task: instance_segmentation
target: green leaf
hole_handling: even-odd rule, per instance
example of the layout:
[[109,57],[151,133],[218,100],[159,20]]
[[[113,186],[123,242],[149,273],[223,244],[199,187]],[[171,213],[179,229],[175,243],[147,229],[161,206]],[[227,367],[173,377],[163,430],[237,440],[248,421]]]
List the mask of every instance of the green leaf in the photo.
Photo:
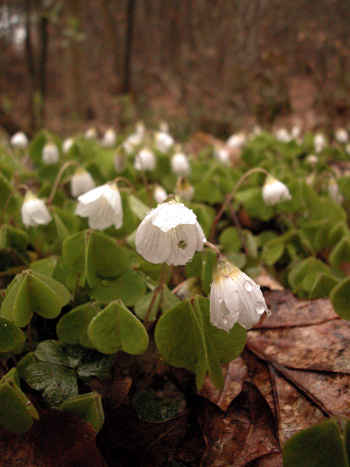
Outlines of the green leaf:
[[219,242],[222,246],[225,251],[233,251],[238,252],[242,248],[242,244],[240,238],[237,228],[233,227],[229,227],[225,229],[224,229],[220,235],[219,240]]
[[285,245],[283,241],[282,241],[278,238],[279,239],[274,239],[265,244],[262,251],[262,258],[266,265],[272,265],[274,264],[281,258],[283,254],[285,249]]
[[203,181],[194,185],[195,190],[194,197],[195,201],[207,203],[212,204],[222,203],[224,200],[224,196],[221,190],[211,182],[207,182]]
[[92,318],[99,312],[99,308],[93,303],[85,303],[73,309],[69,312],[62,316],[57,325],[56,329],[57,337],[63,342],[67,344],[76,344],[80,343],[83,347],[92,348],[93,347],[87,334],[87,328]]
[[30,321],[34,312],[46,318],[54,318],[58,316],[63,306],[69,302],[70,295],[67,289],[60,283],[48,277],[35,272],[31,270],[24,270],[19,277],[18,275],[10,285],[1,309],[1,314],[5,317],[13,321],[17,326],[22,327],[26,326]]
[[8,352],[13,351],[16,346],[20,343],[25,342],[26,338],[22,330],[16,326],[13,322],[5,318],[0,316],[0,352]]
[[53,275],[57,264],[57,257],[53,256],[47,258],[33,262],[32,262],[30,266],[33,271],[45,276],[52,278]]
[[201,282],[201,286],[203,291],[207,296],[210,292],[210,286],[212,282],[212,272],[217,260],[217,254],[212,251],[208,251],[202,254],[202,267]]
[[34,352],[29,352],[23,357],[22,357],[16,365],[16,368],[18,372],[19,377],[21,378],[25,378],[25,372],[28,367],[32,364],[37,362]]
[[330,268],[321,261],[312,257],[311,257],[302,261],[295,266],[291,269],[288,275],[288,281],[294,292],[297,292],[301,287],[303,279],[309,274],[314,273],[321,272],[328,273]]
[[90,291],[91,296],[99,302],[99,303],[106,304],[113,300],[120,300],[127,306],[133,306],[139,298],[145,293],[146,288],[144,279],[130,268],[127,268],[124,273],[115,280],[99,279],[94,287]]
[[161,317],[158,322],[155,329],[155,341],[158,349],[163,358],[172,366],[185,368],[196,374],[196,383],[198,390],[202,387],[207,370],[213,383],[219,389],[223,387],[224,382],[220,364],[229,362],[238,356],[244,348],[246,331],[237,324],[228,333],[212,326],[210,322],[209,310],[210,304],[209,300],[203,297],[197,297],[193,307],[189,300],[185,300]]
[[329,261],[332,266],[338,267],[342,265],[344,263],[350,263],[350,236],[346,236],[341,239],[336,245],[331,252],[329,256]]
[[349,441],[349,421],[338,416],[331,418],[299,432],[290,438],[285,444],[282,451],[283,457],[283,466],[286,467],[349,467],[349,459],[348,454],[350,450]]
[[96,432],[99,432],[103,425],[104,421],[104,414],[100,395],[95,392],[91,393],[80,395],[70,398],[65,401],[60,405],[59,409],[65,412],[70,413],[74,415],[83,419],[92,425]]
[[35,355],[37,359],[43,362],[52,363],[58,365],[70,367],[70,362],[66,354],[63,349],[63,344],[56,340],[46,340],[41,342],[40,342],[35,351]]
[[339,280],[335,277],[329,274],[322,273],[318,272],[319,273],[312,273],[307,275],[304,279],[302,285],[303,289],[309,293],[309,298],[312,299],[320,298],[324,298],[328,297],[333,287],[337,284]]
[[83,359],[83,361],[78,365],[77,372],[80,378],[87,384],[92,377],[96,377],[101,381],[111,377],[111,369],[115,360],[115,355],[108,355],[102,354],[97,351],[89,352]]
[[150,210],[150,208],[137,198],[133,195],[129,195],[129,200],[130,206],[132,210],[140,220],[144,220],[143,219],[147,214]]
[[28,385],[37,390],[43,392],[43,397],[47,405],[51,407],[59,407],[67,398],[76,396],[78,393],[77,379],[74,370],[54,364],[45,362],[39,362],[31,365],[25,370],[25,378]]
[[0,227],[0,249],[4,249],[11,248],[15,249],[19,252],[24,255],[26,252],[26,248],[28,244],[28,234],[24,231],[5,224]]
[[115,240],[103,234],[93,231],[88,231],[87,235],[88,237],[86,248],[86,267],[87,281],[90,287],[93,287],[96,283],[98,278],[103,279],[113,279],[121,275],[127,268],[129,260],[126,250],[118,245]]
[[272,206],[267,206],[262,197],[262,191],[261,187],[254,187],[239,191],[235,195],[235,199],[242,203],[245,209],[250,216],[258,218],[265,221],[270,220],[273,216],[274,210]]
[[14,189],[9,180],[5,177],[0,170],[0,212],[3,212],[7,204],[8,204],[6,212],[14,212],[18,209],[21,199],[21,198],[17,191],[12,194]]
[[350,277],[347,277],[335,286],[332,290],[329,297],[333,307],[336,313],[341,317],[347,320],[350,320]]
[[147,421],[158,422],[162,422],[169,419],[174,417],[178,414],[179,402],[177,399],[173,400],[162,397],[157,396],[157,394],[152,391],[140,391],[132,400],[132,404],[136,409],[140,418]]
[[144,353],[147,349],[149,340],[147,332],[141,322],[122,304],[114,301],[103,310],[96,316],[91,321],[88,328],[88,334],[91,341],[97,350],[102,353],[108,354],[112,354],[121,350],[132,355]]
[[[23,393],[16,387],[7,382],[0,384],[0,424],[5,430],[15,434],[22,434],[28,431],[31,427],[33,423],[33,419],[27,408],[28,407],[19,393],[20,392],[25,397]],[[27,401],[31,404],[29,400]]]

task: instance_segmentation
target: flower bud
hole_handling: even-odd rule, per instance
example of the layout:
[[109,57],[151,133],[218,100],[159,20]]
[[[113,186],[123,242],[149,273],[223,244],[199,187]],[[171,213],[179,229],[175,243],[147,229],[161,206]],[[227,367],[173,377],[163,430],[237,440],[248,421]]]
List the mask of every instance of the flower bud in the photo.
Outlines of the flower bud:
[[71,191],[71,195],[75,198],[95,188],[95,183],[90,173],[82,168],[78,168],[75,172],[71,179],[70,185]]
[[60,155],[59,154],[59,150],[57,146],[52,142],[47,142],[44,146],[42,150],[42,162],[46,165],[56,164],[59,160]]
[[325,136],[321,133],[317,133],[314,138],[314,144],[316,153],[322,152],[322,151],[325,147],[327,143]]
[[274,205],[280,202],[290,200],[291,196],[288,188],[286,185],[269,174],[266,178],[264,185],[262,189],[262,195],[264,202],[268,205]]
[[65,139],[62,145],[62,150],[64,154],[68,154],[68,153],[73,145],[74,143],[74,139],[70,137],[70,138]]
[[343,128],[339,129],[335,132],[335,137],[337,141],[341,144],[345,144],[349,141],[349,137],[347,131]]
[[230,148],[236,149],[240,149],[246,144],[247,138],[246,134],[244,132],[240,132],[232,135],[229,137],[226,143]]
[[32,192],[28,191],[25,196],[21,209],[22,223],[27,227],[32,227],[40,225],[45,225],[49,223],[52,219],[47,207],[46,206],[44,201],[40,199],[35,195]]
[[173,171],[176,175],[184,176],[188,176],[190,172],[190,165],[187,156],[184,154],[179,152],[174,154],[171,158],[171,167]]
[[182,201],[189,202],[192,200],[194,193],[194,188],[188,181],[188,180],[183,177],[179,177],[176,184],[175,193],[180,199]]
[[154,140],[156,149],[160,151],[160,152],[167,153],[174,144],[175,142],[171,135],[170,136],[167,132],[159,131],[161,132],[156,132],[154,136]]
[[165,189],[162,187],[158,185],[157,185],[154,190],[153,195],[154,198],[157,203],[158,204],[163,203],[168,197],[168,195]]
[[98,136],[96,128],[92,127],[92,128],[87,129],[84,136],[85,136],[85,138],[90,140],[95,139],[97,139]]
[[117,139],[117,135],[114,129],[112,128],[110,128],[106,130],[104,134],[101,142],[101,146],[108,148],[110,147],[114,147],[116,143]]
[[156,159],[154,153],[148,148],[142,148],[138,153],[135,158],[134,164],[134,168],[139,171],[143,170],[148,171],[152,171],[155,169],[156,163]]
[[10,144],[14,147],[21,149],[23,149],[27,148],[28,144],[28,139],[24,132],[17,132],[12,136],[10,140]]

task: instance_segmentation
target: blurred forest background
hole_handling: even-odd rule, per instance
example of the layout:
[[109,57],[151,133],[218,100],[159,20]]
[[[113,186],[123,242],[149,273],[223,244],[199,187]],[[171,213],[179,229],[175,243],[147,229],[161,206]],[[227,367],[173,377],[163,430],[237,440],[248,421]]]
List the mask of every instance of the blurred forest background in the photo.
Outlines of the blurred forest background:
[[184,137],[195,128],[224,137],[239,129],[249,129],[256,123],[268,126],[300,124],[311,130],[349,124],[350,111],[350,0],[15,0],[0,0],[0,124],[9,134],[22,129],[30,135],[43,126],[65,135],[86,127],[95,126],[101,131],[110,126],[122,129],[141,119],[152,125],[165,118],[177,137]]

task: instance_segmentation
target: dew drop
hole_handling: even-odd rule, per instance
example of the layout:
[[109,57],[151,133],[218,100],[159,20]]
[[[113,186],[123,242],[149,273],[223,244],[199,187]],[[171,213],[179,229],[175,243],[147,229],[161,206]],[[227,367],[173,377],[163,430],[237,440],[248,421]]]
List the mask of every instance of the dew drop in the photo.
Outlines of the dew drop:
[[32,404],[31,401],[28,400],[26,403],[27,410],[30,410],[32,408]]
[[104,287],[108,287],[110,285],[110,281],[106,280],[101,280],[101,285]]
[[258,302],[255,306],[255,310],[259,315],[264,313],[265,309],[266,309],[265,305],[261,302]]
[[259,292],[260,288],[260,287],[257,283],[256,286],[256,290],[258,290]]
[[250,292],[254,289],[253,288],[252,282],[248,281],[245,281],[243,284],[244,289],[249,292]]

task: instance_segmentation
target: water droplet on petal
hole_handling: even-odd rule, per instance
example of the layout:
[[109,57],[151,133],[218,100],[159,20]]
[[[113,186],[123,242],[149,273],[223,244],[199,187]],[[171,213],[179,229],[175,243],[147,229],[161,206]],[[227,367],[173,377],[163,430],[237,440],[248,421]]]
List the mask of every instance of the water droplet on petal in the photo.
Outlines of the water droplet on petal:
[[29,410],[32,408],[32,404],[31,401],[28,400],[26,403],[26,407],[28,411]]
[[260,290],[260,287],[257,283],[256,286],[256,290]]
[[110,281],[106,280],[101,280],[101,285],[104,287],[108,287],[110,285]]
[[264,303],[260,302],[258,302],[255,306],[255,310],[259,315],[264,313],[264,312],[266,309],[266,307]]
[[243,284],[244,289],[249,292],[251,292],[253,289],[253,285],[251,281],[245,281]]

